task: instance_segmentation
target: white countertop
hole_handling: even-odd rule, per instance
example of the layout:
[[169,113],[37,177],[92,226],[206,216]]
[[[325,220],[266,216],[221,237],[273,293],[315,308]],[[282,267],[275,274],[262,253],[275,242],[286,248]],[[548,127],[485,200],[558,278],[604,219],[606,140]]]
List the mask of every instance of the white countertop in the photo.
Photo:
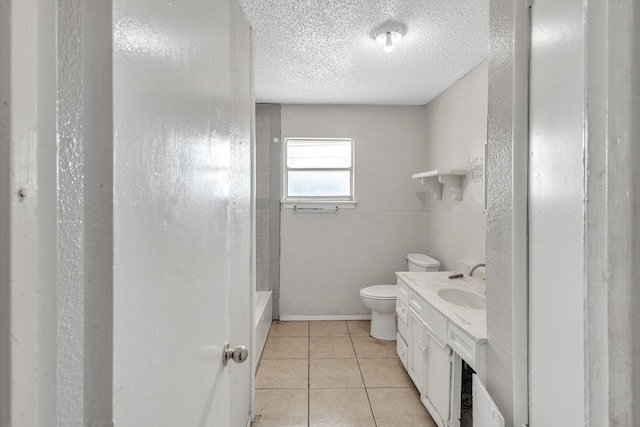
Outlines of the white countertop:
[[456,279],[447,278],[457,272],[397,272],[396,275],[450,321],[476,341],[486,341],[487,333],[486,310],[482,310],[466,308],[445,301],[436,294],[435,290],[443,287],[464,289],[483,295],[485,291],[485,284],[467,276]]

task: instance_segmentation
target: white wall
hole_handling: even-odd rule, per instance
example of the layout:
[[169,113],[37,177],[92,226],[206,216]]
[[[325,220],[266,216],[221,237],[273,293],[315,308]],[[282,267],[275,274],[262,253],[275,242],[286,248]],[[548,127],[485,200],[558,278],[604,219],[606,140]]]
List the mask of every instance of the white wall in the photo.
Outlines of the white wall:
[[639,297],[640,269],[638,265],[640,245],[640,217],[637,213],[640,196],[640,179],[637,166],[640,162],[640,99],[639,94],[640,85],[640,11],[635,0],[609,0],[598,2],[586,2],[586,82],[587,94],[586,111],[588,128],[585,163],[586,174],[585,257],[585,346],[586,407],[585,426],[635,425],[640,417],[640,358]]
[[[484,146],[487,137],[488,63],[484,61],[427,105],[425,111],[425,130],[426,152],[419,172],[437,169],[470,169],[471,164],[481,168],[484,163]],[[435,199],[430,191],[426,190],[425,207],[425,252],[440,261],[442,270],[456,270],[458,259],[466,259],[474,263],[485,261],[485,247],[486,219],[484,211],[484,183],[483,170],[474,171],[466,176],[463,186],[462,201],[456,201],[447,189],[443,189],[442,200]]]
[[85,3],[80,1],[85,17],[82,24],[84,63],[84,131],[86,142],[84,153],[85,167],[84,175],[85,215],[84,221],[85,235],[84,241],[85,259],[85,384],[85,404],[84,413],[87,424],[102,425],[112,422],[112,370],[113,332],[112,328],[113,268],[113,164],[112,71],[112,5],[110,1]]
[[[56,382],[50,375],[56,375],[57,357],[56,293],[47,290],[57,288],[56,265],[56,240],[49,237],[56,234],[56,210],[57,196],[55,187],[57,162],[55,132],[56,110],[40,110],[45,101],[56,97],[56,55],[45,55],[38,34],[48,38],[47,48],[56,46],[55,18],[37,20],[38,14],[56,9],[41,10],[37,1],[3,3],[2,66],[2,108],[6,109],[2,118],[3,171],[6,178],[2,202],[6,233],[4,243],[0,299],[3,303],[1,317],[3,340],[0,346],[2,352],[1,399],[0,415],[3,425],[35,425],[36,420],[43,415],[56,422]],[[37,26],[38,32],[21,33],[19,28],[33,28]],[[46,85],[40,86],[39,74],[47,77]],[[47,185],[39,188],[41,178],[48,179]],[[47,70],[36,73],[39,65]],[[42,281],[41,271],[49,273]],[[48,255],[43,263],[42,254]]]
[[[53,2],[29,1],[6,2],[3,12],[11,11],[10,21],[10,32],[3,33],[3,41],[10,42],[11,52],[2,51],[2,63],[10,65],[11,75],[3,75],[3,105],[11,108],[10,121],[10,189],[0,204],[11,208],[10,264],[4,272],[10,275],[11,284],[2,283],[2,296],[11,295],[11,308],[5,311],[11,331],[10,350],[10,388],[6,383],[6,370],[1,370],[2,425],[108,425],[111,421],[111,303],[111,159],[111,1],[85,5],[80,1]],[[7,362],[3,353],[2,367]]]
[[506,425],[528,425],[528,347],[527,324],[528,320],[527,259],[527,230],[528,98],[528,83],[529,9],[524,2],[514,2],[510,0],[492,0],[490,14],[489,103],[488,114],[487,193],[487,276],[487,387],[505,418]]
[[272,315],[274,319],[279,319],[280,271],[280,194],[281,136],[280,129],[281,117],[279,104],[257,104],[255,109],[256,113],[256,199],[256,290],[261,291],[272,290]]
[[5,392],[11,389],[11,350],[10,342],[11,336],[10,323],[11,319],[10,312],[11,307],[10,242],[11,213],[10,204],[10,172],[11,164],[9,147],[11,138],[10,133],[11,129],[10,122],[11,115],[8,100],[10,96],[10,77],[11,51],[10,44],[11,36],[10,17],[11,13],[8,7],[0,8],[0,130],[0,183],[0,425],[9,425],[11,421],[10,415],[11,407],[10,393]]
[[281,215],[281,285],[280,310],[281,316],[302,315],[361,315],[369,313],[359,298],[359,289],[370,285],[395,283],[395,272],[406,270],[406,253],[423,251],[423,204],[424,190],[421,184],[411,179],[411,175],[421,170],[424,153],[424,107],[282,105],[282,138],[293,137],[348,137],[355,139],[355,192],[358,203],[356,209],[344,209],[335,214],[294,213],[292,209],[283,209]]

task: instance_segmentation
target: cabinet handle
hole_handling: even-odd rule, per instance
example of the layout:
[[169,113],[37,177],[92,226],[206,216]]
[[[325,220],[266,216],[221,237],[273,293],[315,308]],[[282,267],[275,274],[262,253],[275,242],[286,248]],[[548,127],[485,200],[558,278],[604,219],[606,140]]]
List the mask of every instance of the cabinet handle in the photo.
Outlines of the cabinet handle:
[[421,339],[419,342],[419,347],[422,354],[424,358],[427,358],[427,354],[426,351],[428,348],[428,343],[423,346],[422,347],[423,342]]

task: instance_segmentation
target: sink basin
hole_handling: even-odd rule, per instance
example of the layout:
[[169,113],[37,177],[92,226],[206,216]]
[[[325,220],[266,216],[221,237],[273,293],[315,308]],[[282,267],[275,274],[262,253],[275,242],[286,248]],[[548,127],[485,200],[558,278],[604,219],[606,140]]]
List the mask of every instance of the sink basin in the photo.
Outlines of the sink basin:
[[441,288],[436,290],[436,294],[445,301],[458,306],[466,308],[483,310],[486,309],[486,301],[485,297],[463,289],[453,288]]

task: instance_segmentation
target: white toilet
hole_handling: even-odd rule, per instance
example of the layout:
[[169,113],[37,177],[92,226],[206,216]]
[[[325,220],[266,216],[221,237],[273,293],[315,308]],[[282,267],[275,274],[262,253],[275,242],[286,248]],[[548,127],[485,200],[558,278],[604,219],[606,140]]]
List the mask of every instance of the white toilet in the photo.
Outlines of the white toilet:
[[[395,340],[397,328],[396,323],[396,313],[397,285],[376,285],[363,288],[359,291],[363,302],[372,312],[370,335],[375,338],[386,340]],[[407,254],[408,271],[438,271],[440,266],[440,262],[423,254]]]

